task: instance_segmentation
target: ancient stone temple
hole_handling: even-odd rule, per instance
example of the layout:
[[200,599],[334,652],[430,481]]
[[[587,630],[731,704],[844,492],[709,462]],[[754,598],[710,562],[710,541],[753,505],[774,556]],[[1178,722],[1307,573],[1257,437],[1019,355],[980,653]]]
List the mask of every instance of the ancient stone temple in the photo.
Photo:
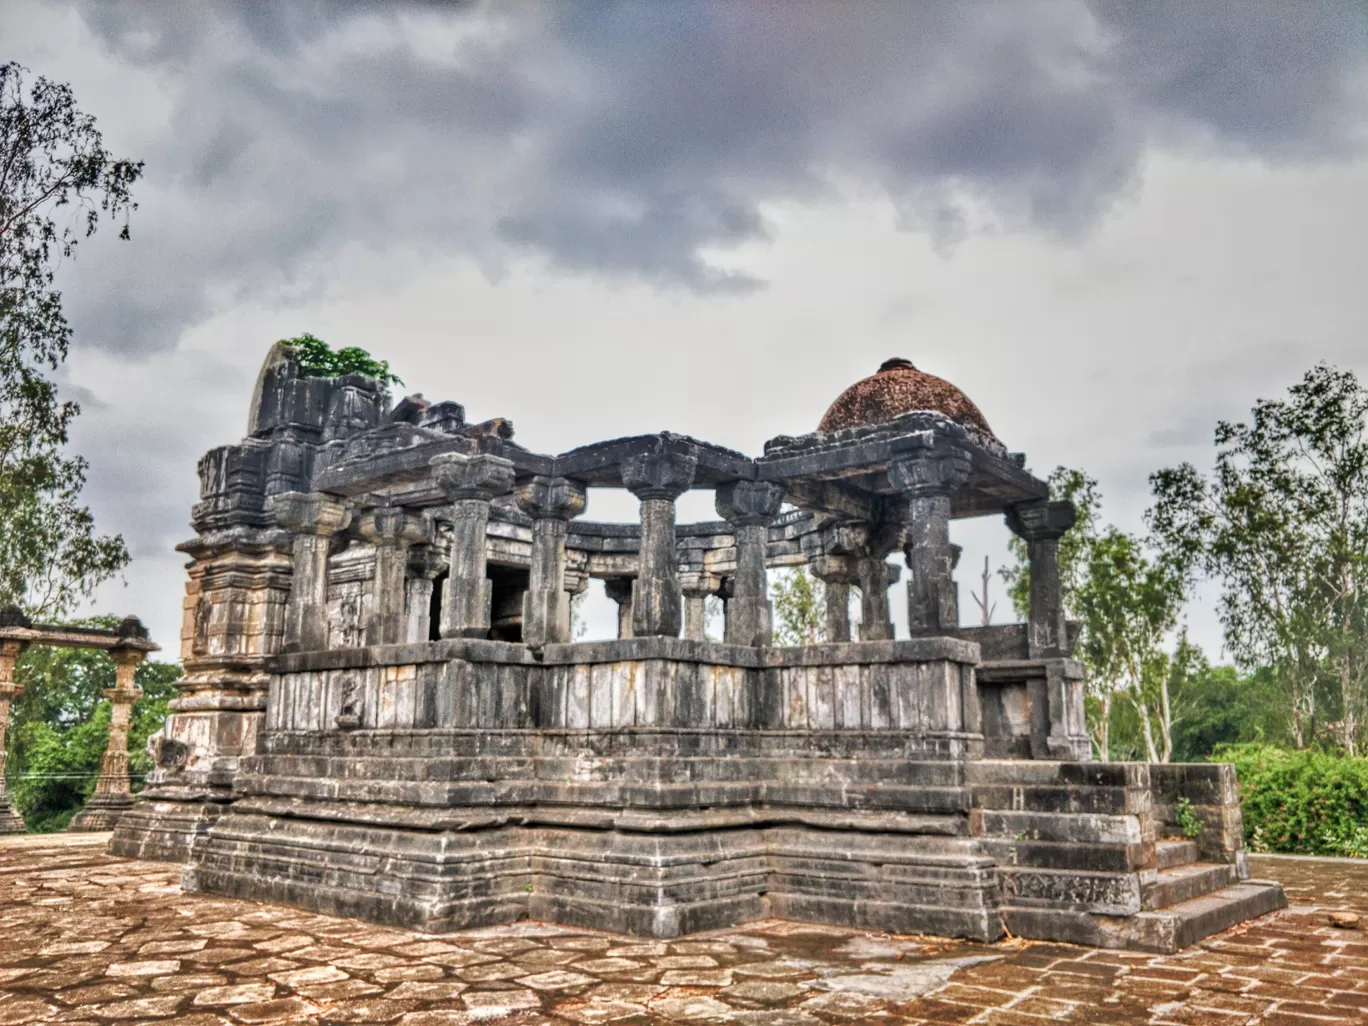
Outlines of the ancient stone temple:
[[[814,434],[772,439],[758,458],[671,433],[605,441],[551,456],[519,447],[507,420],[467,424],[461,405],[410,396],[393,405],[373,380],[302,376],[290,350],[277,346],[263,367],[243,442],[211,451],[201,460],[182,639],[186,675],[166,729],[151,742],[158,768],[141,800],[118,824],[115,852],[184,862],[190,887],[439,931],[531,917],[663,938],[766,916],[990,939],[1005,934],[1168,951],[1283,903],[1279,887],[1247,880],[1234,772],[1227,766],[1089,762],[1082,682],[1061,600],[1056,547],[1074,518],[993,434],[981,412],[956,388],[895,359],[839,396]],[[1030,623],[966,629],[960,625],[950,520],[999,515],[1030,549]],[[773,646],[767,571],[805,565],[827,585],[824,644]],[[622,608],[617,640],[572,643],[569,599],[597,577]],[[583,519],[590,489],[627,489],[640,503],[639,524],[603,524]],[[677,524],[676,499],[691,488],[715,492],[716,522]],[[888,598],[903,556],[910,638],[895,640]],[[724,640],[705,640],[703,608],[710,594],[725,605]],[[1185,797],[1202,821],[1198,837],[1182,837],[1174,808]],[[861,601],[857,632],[848,611],[855,592]]]

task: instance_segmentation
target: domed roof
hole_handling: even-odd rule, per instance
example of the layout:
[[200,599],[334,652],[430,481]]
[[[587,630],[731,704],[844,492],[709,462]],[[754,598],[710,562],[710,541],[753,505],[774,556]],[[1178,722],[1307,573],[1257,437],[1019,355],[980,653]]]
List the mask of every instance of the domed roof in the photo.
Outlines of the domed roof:
[[957,387],[942,379],[918,370],[910,361],[899,357],[884,361],[877,373],[850,386],[832,403],[817,428],[822,433],[889,422],[905,414],[916,411],[928,411],[941,414],[951,421],[993,437],[991,429],[975,404]]

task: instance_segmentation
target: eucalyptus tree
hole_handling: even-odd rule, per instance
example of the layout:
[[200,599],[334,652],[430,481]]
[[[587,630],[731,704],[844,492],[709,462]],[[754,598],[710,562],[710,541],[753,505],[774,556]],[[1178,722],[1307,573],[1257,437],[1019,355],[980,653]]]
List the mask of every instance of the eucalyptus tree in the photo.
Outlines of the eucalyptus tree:
[[1219,422],[1215,432],[1216,460],[1209,478],[1188,463],[1156,473],[1150,478],[1156,500],[1147,520],[1168,553],[1221,582],[1221,614],[1228,649],[1243,671],[1272,668],[1290,705],[1294,742],[1302,748],[1313,740],[1325,717],[1317,702],[1318,683],[1331,679],[1340,710],[1334,733],[1351,755],[1358,750],[1366,714],[1368,661],[1368,393],[1353,373],[1321,364],[1306,373],[1284,399],[1257,401],[1248,423]]
[[121,536],[98,537],[90,511],[78,503],[87,468],[84,460],[65,451],[69,428],[80,407],[60,397],[51,376],[67,357],[71,334],[53,272],[60,261],[73,258],[79,240],[92,235],[105,217],[121,223],[119,237],[128,239],[128,215],[135,207],[130,190],[142,173],[142,163],[116,158],[107,150],[91,116],[80,111],[69,87],[38,76],[25,88],[26,69],[13,63],[0,65],[0,605],[18,601],[36,616],[57,617],[128,563],[129,556]]

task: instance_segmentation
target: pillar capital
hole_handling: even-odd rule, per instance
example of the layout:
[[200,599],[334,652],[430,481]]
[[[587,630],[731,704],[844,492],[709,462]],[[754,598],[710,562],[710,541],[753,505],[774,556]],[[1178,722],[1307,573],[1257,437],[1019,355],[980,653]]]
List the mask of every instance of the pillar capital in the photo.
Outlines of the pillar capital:
[[454,501],[465,500],[477,500],[488,502],[497,496],[507,493],[513,487],[515,476],[513,462],[490,454],[465,455],[454,453],[435,455],[429,463],[435,480],[446,496]]
[[717,575],[701,570],[689,570],[679,572],[678,578],[682,593],[688,597],[705,597],[719,594],[722,586],[722,579]]
[[858,563],[854,555],[830,553],[815,557],[808,565],[813,575],[826,584],[856,584],[860,581]]
[[520,510],[535,520],[546,520],[550,519],[568,521],[581,514],[586,507],[587,492],[584,484],[567,478],[538,475],[518,482],[514,489],[514,496]]
[[903,456],[888,463],[888,481],[898,492],[912,496],[952,494],[967,482],[972,467],[967,455],[956,451],[944,452],[929,451],[913,455]]
[[407,560],[408,573],[412,577],[431,581],[448,568],[449,562],[447,553],[435,543],[430,541],[412,545],[409,549]]
[[628,457],[621,463],[621,474],[624,487],[640,500],[657,499],[675,500],[692,486],[697,465],[697,456],[688,453],[667,451],[660,445],[652,451],[641,452]]
[[1066,500],[1053,501],[1039,500],[1033,502],[1019,503],[1006,509],[1005,517],[1008,528],[1027,542],[1059,540],[1075,524],[1077,517],[1073,504]]
[[431,522],[425,517],[411,513],[399,507],[376,507],[364,511],[357,520],[356,527],[361,536],[373,544],[404,548],[429,543],[432,536]]
[[738,480],[722,484],[716,488],[715,508],[718,514],[734,527],[759,525],[768,526],[778,513],[783,501],[785,492],[783,486],[779,482]]
[[270,509],[278,523],[292,533],[330,537],[346,529],[352,519],[352,507],[346,500],[324,493],[283,492],[276,495],[269,500]]
[[845,522],[828,524],[821,532],[821,549],[824,554],[847,555],[861,555],[869,549],[871,532],[869,526],[861,523]]

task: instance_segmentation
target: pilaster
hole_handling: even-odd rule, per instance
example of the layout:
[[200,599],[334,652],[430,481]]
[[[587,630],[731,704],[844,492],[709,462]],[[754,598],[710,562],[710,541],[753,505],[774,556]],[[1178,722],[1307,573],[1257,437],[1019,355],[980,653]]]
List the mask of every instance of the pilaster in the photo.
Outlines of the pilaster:
[[770,645],[772,638],[772,613],[769,601],[765,561],[768,527],[778,513],[784,497],[784,487],[776,482],[743,480],[726,483],[717,489],[715,504],[717,511],[732,527],[736,543],[737,560],[725,639],[728,643],[755,646]]
[[519,508],[533,520],[531,557],[528,590],[524,601],[522,634],[524,643],[535,646],[569,642],[569,596],[566,590],[566,539],[569,521],[583,512],[586,506],[586,489],[582,484],[562,477],[550,477],[538,475],[519,483],[513,492]]
[[283,652],[321,650],[328,647],[327,593],[328,583],[328,557],[332,538],[350,524],[352,509],[345,501],[323,493],[286,492],[272,497],[270,508],[278,523],[292,534],[293,573],[289,599],[287,603]]
[[850,586],[859,582],[857,562],[852,555],[824,554],[814,558],[808,566],[814,576],[823,582],[824,598],[824,640],[828,643],[841,643],[851,641],[851,626],[849,612]]
[[375,547],[374,581],[370,615],[366,629],[366,644],[371,645],[395,644],[408,640],[408,598],[406,586],[410,547],[428,543],[432,536],[431,523],[425,518],[394,507],[381,507],[366,511],[357,523],[359,533]]

